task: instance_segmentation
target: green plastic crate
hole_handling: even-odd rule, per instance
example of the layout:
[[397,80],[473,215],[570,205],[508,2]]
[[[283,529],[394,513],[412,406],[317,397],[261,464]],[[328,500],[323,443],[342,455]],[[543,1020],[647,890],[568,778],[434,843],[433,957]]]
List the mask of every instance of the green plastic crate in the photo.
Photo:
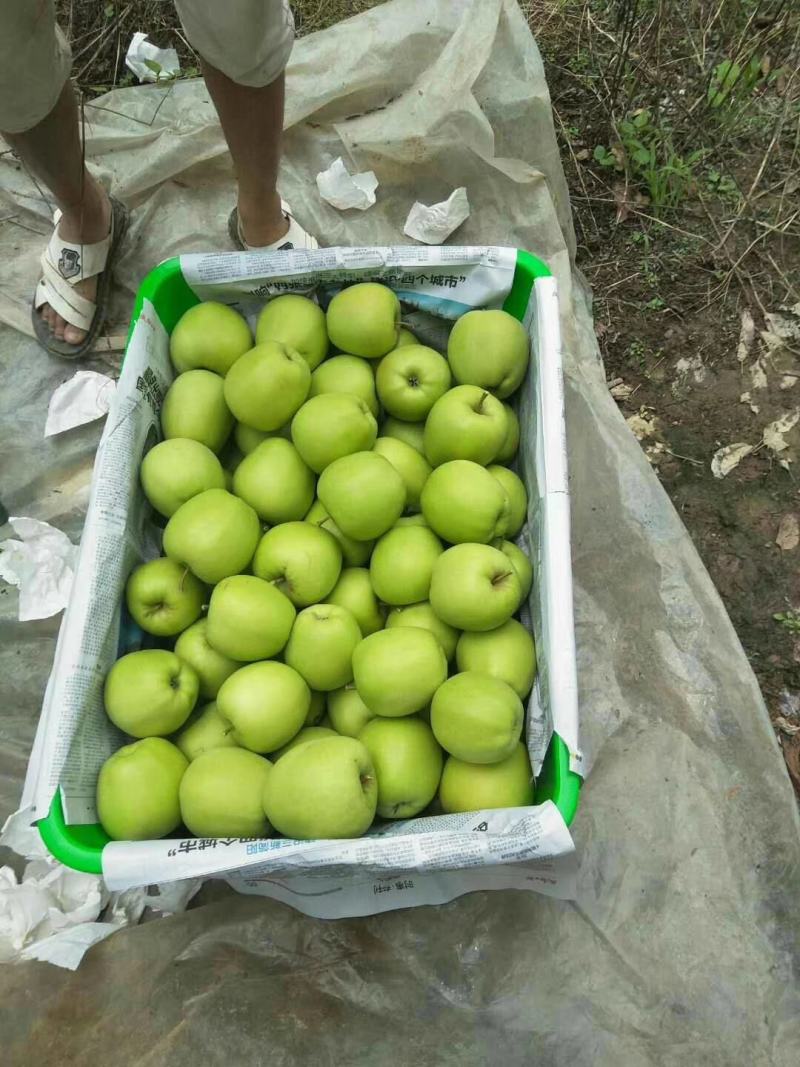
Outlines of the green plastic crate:
[[[68,825],[65,820],[60,793],[56,791],[47,816],[37,823],[44,844],[55,858],[72,869],[95,874],[103,874],[103,848],[110,840],[99,824]],[[184,312],[199,302],[199,297],[186,281],[179,258],[172,258],[159,265],[145,277],[137,293],[129,334],[129,339],[146,302],[151,303],[163,327],[170,333]],[[555,804],[567,825],[571,823],[577,810],[582,777],[572,768],[580,757],[576,745],[571,749],[557,731],[551,737],[536,783],[535,805],[550,800]],[[551,279],[551,274],[545,263],[526,251],[517,250],[513,283],[504,303],[505,310],[524,322],[537,279]],[[554,370],[560,389],[561,371],[560,363]],[[569,604],[569,625],[571,630],[572,616]],[[559,416],[563,422],[563,400]],[[577,738],[577,721],[573,731]]]

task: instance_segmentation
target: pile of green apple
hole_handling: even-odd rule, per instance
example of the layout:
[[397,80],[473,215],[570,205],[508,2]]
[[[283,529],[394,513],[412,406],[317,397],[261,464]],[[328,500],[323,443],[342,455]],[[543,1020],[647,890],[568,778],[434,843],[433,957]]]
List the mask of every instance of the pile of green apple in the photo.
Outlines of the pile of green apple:
[[514,616],[532,587],[532,565],[513,541],[527,518],[524,484],[511,468],[519,443],[519,423],[508,400],[526,377],[529,340],[520,322],[501,310],[472,310],[454,323],[445,356],[422,344],[400,324],[400,302],[390,287],[361,282],[334,295],[326,311],[304,295],[279,295],[263,308],[254,333],[235,309],[209,301],[187,310],[171,334],[170,353],[177,375],[166,395],[161,416],[164,439],[144,456],[140,480],[149,503],[164,520],[163,556],[138,566],[127,581],[126,602],[131,616],[160,646],[126,654],[115,663],[105,681],[104,702],[109,719],[133,740],[106,760],[96,785],[98,817],[111,839],[156,839],[183,827],[198,837],[252,837],[278,833],[297,839],[356,837],[366,832],[375,819],[409,818],[429,808],[447,813],[531,804],[533,777],[523,737],[524,704],[537,670],[532,637]]

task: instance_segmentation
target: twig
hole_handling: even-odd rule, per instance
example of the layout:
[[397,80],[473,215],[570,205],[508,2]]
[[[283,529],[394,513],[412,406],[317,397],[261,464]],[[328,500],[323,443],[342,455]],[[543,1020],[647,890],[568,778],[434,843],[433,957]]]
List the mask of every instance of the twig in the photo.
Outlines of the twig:
[[702,467],[704,466],[703,462],[695,459],[675,452],[662,443],[663,450],[673,457],[687,462],[698,467]]
[[[553,112],[560,126],[574,165],[577,176],[584,194],[588,197],[588,191],[586,187],[581,168],[574,151],[564,123],[557,108],[553,105]],[[600,231],[595,216],[590,206],[589,210],[596,236],[600,237]],[[582,226],[580,215],[577,215],[577,217]]]
[[[702,195],[698,194],[699,201],[703,208],[705,213],[715,232],[720,239],[717,247],[723,251],[731,266],[731,274],[735,275],[745,293],[747,294],[748,289],[738,264],[734,263],[732,255],[728,247],[726,242],[722,240],[718,226]],[[763,315],[766,316],[767,312],[751,280],[749,283],[749,290],[753,300],[757,303]]]

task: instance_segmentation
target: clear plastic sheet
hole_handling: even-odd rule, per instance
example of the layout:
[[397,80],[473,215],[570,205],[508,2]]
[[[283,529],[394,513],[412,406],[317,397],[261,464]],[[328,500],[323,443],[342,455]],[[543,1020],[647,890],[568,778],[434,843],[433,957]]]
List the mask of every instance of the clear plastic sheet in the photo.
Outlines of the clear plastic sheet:
[[[558,275],[565,353],[583,747],[590,769],[573,829],[581,857],[578,899],[571,905],[520,892],[476,893],[447,905],[337,922],[315,921],[269,900],[239,897],[219,885],[207,886],[187,913],[122,930],[90,951],[74,975],[34,961],[0,969],[0,1030],[7,1064],[142,1063],[181,1067],[199,1061],[243,1064],[586,1065],[792,1065],[800,1059],[800,880],[800,837],[796,805],[753,674],[691,541],[608,393],[593,334],[588,292],[570,268],[574,241],[541,61],[519,9],[509,0],[397,0],[297,44],[288,71],[286,152],[280,187],[303,223],[330,244],[397,244],[412,201],[435,203],[463,184],[473,207],[457,242],[513,244],[541,255]],[[135,211],[115,308],[120,334],[138,280],[154,262],[177,252],[225,246],[225,220],[234,195],[230,162],[202,82],[118,90],[88,109],[90,159]],[[45,357],[30,339],[4,327],[0,333],[2,435],[0,496],[7,512],[44,519],[78,541],[99,423],[43,440],[49,396],[75,369]],[[16,808],[59,620],[16,623],[16,591],[0,590],[0,816]],[[0,225],[0,318],[24,327],[43,238],[8,221]],[[318,198],[312,176],[340,154],[351,171],[374,170],[380,183],[377,204],[366,212],[341,214]],[[2,212],[45,234],[49,209],[9,155],[0,157]]]

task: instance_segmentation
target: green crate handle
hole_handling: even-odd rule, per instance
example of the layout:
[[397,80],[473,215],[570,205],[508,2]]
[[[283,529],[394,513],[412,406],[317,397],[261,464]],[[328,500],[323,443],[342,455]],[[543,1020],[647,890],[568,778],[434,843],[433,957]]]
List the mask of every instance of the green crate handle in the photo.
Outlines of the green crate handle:
[[[99,824],[66,825],[60,793],[57,789],[47,816],[38,821],[37,825],[44,844],[53,857],[69,868],[92,874],[102,874],[102,849],[111,840]],[[145,277],[137,293],[128,338],[138,320],[145,298],[158,307],[159,318],[169,334],[184,312],[200,301],[186,281],[180,268],[180,259],[175,257],[161,263]],[[558,734],[553,734],[536,785],[536,803],[552,801],[558,809],[566,824],[570,825],[577,810],[582,778],[570,769],[568,747]],[[535,279],[552,275],[545,263],[527,251],[518,250],[516,268],[512,286],[504,305],[506,311],[522,320]]]

